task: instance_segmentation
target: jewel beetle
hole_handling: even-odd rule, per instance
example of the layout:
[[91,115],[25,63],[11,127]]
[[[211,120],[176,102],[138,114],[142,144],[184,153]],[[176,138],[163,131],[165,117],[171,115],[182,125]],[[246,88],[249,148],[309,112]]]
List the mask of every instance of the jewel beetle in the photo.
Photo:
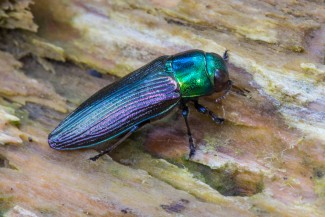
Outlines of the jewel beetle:
[[117,142],[104,151],[90,159],[95,161],[101,156],[108,153],[121,143],[134,132],[142,126],[155,119],[161,118],[178,106],[181,110],[186,124],[190,151],[189,157],[191,158],[195,153],[195,148],[188,120],[189,110],[187,104],[191,101],[198,112],[208,114],[214,122],[221,124],[224,120],[220,118],[207,108],[199,103],[199,97],[210,95],[216,92],[222,93],[222,98],[228,93],[232,86],[226,63],[229,57],[226,50],[223,56],[213,53],[205,52],[201,50],[190,50],[170,56],[162,56],[124,77],[120,80],[107,86],[100,90],[84,102],[58,125],[49,135],[48,140],[50,147],[59,150],[72,150],[92,147],[109,140],[121,136]]

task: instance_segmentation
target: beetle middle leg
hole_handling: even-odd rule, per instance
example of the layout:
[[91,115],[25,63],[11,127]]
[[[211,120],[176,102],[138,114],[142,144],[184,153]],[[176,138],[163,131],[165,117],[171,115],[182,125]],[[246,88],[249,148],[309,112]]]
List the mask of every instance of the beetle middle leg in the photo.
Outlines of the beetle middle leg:
[[190,150],[189,157],[190,159],[195,153],[196,149],[192,136],[188,121],[188,117],[189,111],[188,106],[184,103],[182,103],[181,106],[182,111],[182,115],[184,118],[186,124],[188,137],[189,139],[189,146]]
[[208,114],[215,123],[219,124],[223,124],[224,120],[223,118],[219,118],[216,114],[211,111],[206,107],[200,104],[199,104],[198,100],[193,100],[194,104],[194,106],[197,110],[199,112],[204,114]]

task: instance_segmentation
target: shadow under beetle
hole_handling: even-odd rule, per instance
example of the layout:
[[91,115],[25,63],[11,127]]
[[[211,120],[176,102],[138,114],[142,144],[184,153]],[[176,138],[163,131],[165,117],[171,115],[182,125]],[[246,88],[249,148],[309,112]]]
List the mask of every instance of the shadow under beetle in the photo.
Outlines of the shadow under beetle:
[[220,118],[207,108],[199,103],[199,97],[213,94],[215,91],[223,94],[222,98],[228,93],[232,86],[232,82],[229,78],[226,62],[228,58],[227,50],[222,57],[214,53],[209,53],[199,50],[190,50],[175,55],[159,57],[148,64],[136,70],[118,81],[107,86],[100,90],[83,103],[67,117],[49,134],[48,141],[50,147],[59,150],[72,150],[92,147],[121,135],[124,135],[121,139],[104,151],[90,159],[95,161],[101,156],[108,153],[120,144],[135,131],[145,124],[149,123],[153,119],[161,118],[178,105],[181,110],[186,124],[190,151],[189,157],[191,158],[195,153],[195,147],[188,121],[189,110],[187,104],[189,102],[193,102],[195,107],[200,113],[207,114],[211,117],[213,121],[219,124],[223,123],[224,119]]

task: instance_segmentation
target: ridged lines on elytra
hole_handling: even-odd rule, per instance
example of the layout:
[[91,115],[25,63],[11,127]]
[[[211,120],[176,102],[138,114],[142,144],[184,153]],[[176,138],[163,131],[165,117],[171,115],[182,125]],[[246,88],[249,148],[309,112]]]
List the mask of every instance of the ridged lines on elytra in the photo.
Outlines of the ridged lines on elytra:
[[[84,145],[88,145],[92,143],[93,142],[99,142],[105,139],[103,138],[101,139],[100,136],[105,136],[106,138],[109,137],[109,133],[105,132],[103,133],[98,137],[99,136],[91,136],[91,137],[83,135],[77,135],[79,136],[78,140],[75,140],[71,142],[69,141],[68,145],[66,140],[64,143],[66,144],[61,144],[60,146],[61,148],[65,148],[69,145],[70,146],[72,146],[77,143],[79,147]],[[139,113],[143,115],[140,116],[143,117],[149,112],[142,112],[144,109],[144,111],[148,111],[148,108],[143,108],[142,110],[138,111],[139,112],[134,115],[139,117]],[[123,124],[126,126],[121,127],[119,130],[119,132],[124,130],[125,128],[129,127],[128,124]],[[110,132],[110,134],[114,134],[114,130]],[[158,108],[153,105],[149,107],[149,108],[153,107]],[[177,101],[174,102],[177,103]],[[116,128],[115,130],[117,130]],[[85,142],[86,141],[88,142]]]
[[[80,109],[78,109],[66,118],[67,122],[64,121],[55,131],[56,132],[60,131],[63,128],[67,125],[70,125],[76,122],[78,123],[78,119],[79,121],[80,117],[84,117],[86,113],[90,111],[90,114],[92,111],[96,111],[100,106],[105,106],[106,103],[110,103],[113,102],[108,100],[111,98],[116,98],[120,97],[121,92],[123,95],[123,91],[119,90],[121,91],[114,92],[110,94],[111,95],[104,97],[106,96],[100,97],[102,98],[94,99],[91,103],[91,107],[89,104],[81,105]],[[128,87],[130,86],[126,86],[126,88]]]
[[[96,142],[96,140],[103,140],[99,138],[102,136],[109,137],[111,136],[106,136],[112,134],[112,132],[116,131],[118,129],[114,129],[114,130],[110,132],[106,132],[104,131],[108,129],[103,129],[103,132],[99,133],[98,133],[95,135],[88,136],[79,134],[77,140],[68,141],[68,140],[61,144],[61,148],[69,146],[73,146],[74,144],[78,144],[78,146],[82,145],[83,143],[85,144],[89,143]],[[145,116],[145,113],[142,112],[143,110],[148,111],[146,110],[148,109],[144,108],[138,113],[144,114],[139,116],[141,116],[141,117]],[[124,126],[120,129],[121,131],[129,126],[127,125],[129,124],[124,124]],[[124,117],[122,118],[127,118],[125,117]]]
[[[141,91],[137,90],[139,92],[126,96],[128,97],[123,97],[121,94],[120,97],[122,98],[111,101],[107,101],[108,104],[109,102],[109,106],[106,105],[106,102],[103,106],[103,109],[99,110],[94,109],[91,105],[92,109],[92,110],[90,114],[85,115],[84,118],[80,118],[80,119],[76,121],[72,121],[68,120],[69,129],[70,128],[81,128],[85,125],[89,125],[94,121],[87,121],[90,120],[89,115],[91,115],[91,117],[101,116],[108,111],[115,111],[115,108],[120,108],[127,104],[129,100],[133,100],[136,96],[137,95],[143,95],[139,97],[144,97],[148,95],[152,94],[152,92],[148,92],[148,87],[152,87],[150,86],[144,86],[146,87],[141,87]],[[160,89],[164,85],[160,85],[153,88],[151,88],[150,91],[155,91]],[[101,111],[98,113],[96,113],[92,111]],[[114,96],[112,96],[112,98],[117,98]],[[78,126],[77,127],[78,124],[82,124]],[[122,103],[120,102],[123,101]]]
[[[145,95],[143,95],[139,97],[130,101],[125,102],[127,106],[127,110],[124,108],[120,107],[120,109],[116,110],[113,111],[113,112],[106,114],[106,116],[100,120],[101,121],[95,123],[91,126],[87,127],[84,131],[91,129],[94,125],[100,124],[101,122],[106,120],[106,119],[116,115],[117,114],[119,115],[123,109],[125,113],[126,112],[130,113],[131,112],[135,112],[133,111],[141,108],[141,107],[139,108],[139,103],[143,102],[144,101],[148,101],[148,99],[146,99],[142,96],[147,96]],[[112,128],[116,126],[114,125],[118,124],[120,119],[113,118],[115,119],[110,122],[115,122],[116,124],[110,125],[109,128]],[[70,134],[71,135],[66,135],[60,139],[64,139],[72,135]],[[146,94],[149,95],[151,95],[151,98],[153,98],[152,93],[150,94]],[[85,132],[80,132],[77,134],[81,134]],[[152,99],[156,101],[157,100],[157,96],[156,99]],[[162,98],[165,98],[165,96],[162,96]],[[73,130],[71,133],[73,134]],[[72,139],[71,137],[69,140]],[[72,137],[74,137],[73,135]],[[130,104],[127,104],[128,103]]]
[[[164,71],[164,59],[166,59],[166,57],[163,58],[161,57],[152,62],[152,64],[149,64],[137,70],[131,74],[123,78],[122,79],[121,81],[117,83],[117,85],[112,84],[112,88],[109,87],[105,88],[90,98],[91,100],[95,95],[100,97],[93,99],[93,101],[97,101],[98,104],[100,104],[108,98],[110,96],[105,97],[105,92],[110,91],[112,91],[112,95],[116,92],[120,92],[124,93],[125,89],[129,88],[129,85],[135,85],[132,81],[142,82],[147,76],[158,77],[158,78],[162,76]],[[86,110],[81,109],[84,111],[77,110],[69,115],[66,119],[73,119],[69,121],[72,121],[80,116],[83,116],[83,113],[88,111]],[[57,127],[55,131],[60,131],[65,125],[64,121]],[[83,105],[80,107],[87,107],[87,105]]]
[[[91,118],[88,117],[91,116],[93,117],[102,115],[103,113],[108,111],[109,110],[114,110],[114,108],[118,107],[123,105],[124,104],[119,104],[120,98],[123,98],[124,100],[131,99],[136,95],[138,95],[140,90],[142,91],[154,86],[155,87],[151,90],[159,89],[162,85],[166,85],[166,77],[162,77],[152,80],[153,82],[150,83],[146,82],[144,86],[140,84],[138,84],[135,88],[131,86],[127,93],[133,93],[125,97],[126,92],[120,91],[118,91],[112,94],[107,98],[106,98],[104,102],[89,105],[76,113],[75,117],[71,116],[54,131],[54,133],[61,131],[64,127],[68,126],[68,128],[72,128],[79,127],[77,126],[82,127],[78,124],[85,125],[89,124],[90,123],[86,120]],[[155,81],[160,81],[158,80],[162,80],[162,82],[157,82]],[[102,107],[102,109],[99,108]],[[101,112],[96,112],[99,111]]]
[[[146,114],[141,111],[147,111],[151,109],[149,108],[153,108],[157,107],[157,104],[162,104],[160,103],[153,103],[158,101],[157,100],[157,99],[166,100],[166,96],[161,94],[158,94],[162,97],[154,96],[152,96],[151,100],[145,99],[140,100],[134,103],[130,104],[127,115],[120,116],[120,112],[114,114],[114,118],[110,119],[109,123],[110,129],[115,129],[118,124],[122,122],[123,123],[128,119],[136,117],[135,121],[141,119]],[[100,128],[100,127],[96,125],[97,126],[95,127],[100,129],[98,130],[93,131],[99,134],[101,133],[106,129],[104,128]],[[152,102],[150,106],[143,104],[144,101],[148,102]],[[107,120],[107,117],[100,122],[104,121],[103,122]],[[142,103],[142,107],[137,106]],[[98,134],[93,134],[94,136]]]
[[[150,87],[153,85],[146,86],[140,91],[137,98],[133,98],[133,96],[129,97],[132,100],[127,101],[123,98],[120,99],[120,101],[124,100],[123,105],[127,105],[128,109],[133,108],[129,111],[134,113],[134,110],[139,110],[139,103],[144,102],[150,102],[146,99],[149,95],[152,99],[152,101],[157,101],[159,98],[158,102],[161,100],[168,100],[168,96],[166,96],[166,89],[169,89],[169,91],[174,91],[175,89],[176,88],[172,87],[166,83],[165,85],[156,86],[155,88],[151,89],[150,88],[149,94],[142,94],[148,92],[148,87]],[[113,115],[121,113],[121,109],[122,110],[126,111],[124,106],[120,106],[120,109],[115,110],[110,107],[104,110],[107,110],[99,114],[106,113],[106,111],[113,111],[113,112],[106,114],[106,115],[103,119],[98,122],[93,123],[92,126],[88,127],[83,130],[83,132],[78,132],[78,134],[74,134],[76,133],[74,130],[60,138],[61,141],[67,138],[66,142],[70,141],[76,137],[81,136],[86,130],[90,130],[93,126],[99,124],[112,116]],[[122,116],[122,118],[111,120],[115,122],[115,124],[109,126],[110,129],[114,129],[114,128],[124,116]],[[148,110],[149,107],[143,106],[144,109]],[[157,93],[159,95],[155,96],[154,97],[153,93]],[[118,102],[116,104],[120,105],[122,104]],[[152,92],[152,90],[154,90],[157,92]],[[91,135],[89,139],[93,137]],[[107,125],[110,123],[112,122],[108,122]],[[109,128],[104,128],[107,130]],[[161,97],[156,97],[159,96]],[[169,98],[172,99],[174,98]],[[89,124],[88,122],[87,125]]]

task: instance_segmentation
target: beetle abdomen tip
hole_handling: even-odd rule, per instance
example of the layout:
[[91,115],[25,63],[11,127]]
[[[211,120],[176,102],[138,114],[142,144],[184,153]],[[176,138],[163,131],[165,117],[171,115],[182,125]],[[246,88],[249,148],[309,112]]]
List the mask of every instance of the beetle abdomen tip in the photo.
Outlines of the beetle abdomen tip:
[[69,144],[67,140],[62,138],[62,135],[54,130],[53,132],[49,134],[48,139],[48,143],[51,148],[57,150],[69,150]]
[[53,136],[51,133],[48,137],[48,142],[49,146],[53,149],[59,150],[63,150],[62,149],[56,140],[54,136],[53,138]]

